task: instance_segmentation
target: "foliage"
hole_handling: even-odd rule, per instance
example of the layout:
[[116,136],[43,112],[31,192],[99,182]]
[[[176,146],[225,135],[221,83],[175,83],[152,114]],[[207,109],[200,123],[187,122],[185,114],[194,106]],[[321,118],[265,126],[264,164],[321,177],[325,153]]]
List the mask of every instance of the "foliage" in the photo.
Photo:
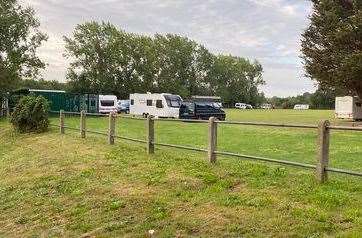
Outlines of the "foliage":
[[18,88],[35,89],[41,89],[46,90],[44,89],[53,90],[66,90],[68,89],[68,85],[66,83],[62,83],[58,81],[54,80],[50,81],[42,79],[38,80],[32,79],[24,79],[26,80],[21,80],[19,83]]
[[229,56],[216,56],[209,52],[205,47],[190,39],[176,35],[170,34],[163,35],[157,34],[152,37],[127,33],[108,23],[89,22],[76,26],[72,37],[64,37],[66,44],[66,52],[65,56],[72,60],[67,76],[69,80],[71,91],[85,93],[112,93],[121,98],[127,98],[130,93],[151,91],[152,92],[166,92],[178,94],[185,98],[195,95],[220,95],[228,103],[232,103],[237,100],[244,100],[249,103],[256,104],[261,95],[257,87],[264,83],[262,79],[262,66],[257,62],[251,63],[245,58]]
[[308,93],[308,92],[298,96],[281,98],[279,97],[273,97],[268,99],[267,101],[277,108],[289,109],[293,108],[295,104],[309,104],[312,109],[334,109],[335,101],[335,97],[343,95],[343,93],[333,90],[319,87],[315,93]]
[[262,77],[262,66],[256,61],[250,64],[249,60],[240,57],[220,55],[216,57],[214,67],[212,68],[211,85],[215,95],[219,95],[227,105],[232,106],[237,102],[245,102],[257,105],[264,101],[264,95],[258,92],[258,86],[264,84]]
[[356,94],[362,98],[362,25],[362,1],[358,0],[313,0],[314,11],[310,17],[311,23],[308,29],[304,32],[302,42],[302,49],[305,66],[308,76],[317,81],[323,88],[327,87],[339,90],[342,89],[354,95]]
[[36,51],[43,41],[47,40],[47,36],[39,31],[39,21],[35,18],[33,9],[29,7],[24,8],[20,6],[17,0],[0,0],[0,96],[16,87],[20,80],[25,77],[34,77],[38,75],[39,69],[44,68],[45,64],[36,56]]
[[35,97],[31,95],[29,96],[23,96],[19,101],[11,115],[11,122],[15,128],[17,130],[22,133],[29,132],[43,132],[47,130],[49,125],[48,114],[49,108],[48,101],[44,97],[40,96]]

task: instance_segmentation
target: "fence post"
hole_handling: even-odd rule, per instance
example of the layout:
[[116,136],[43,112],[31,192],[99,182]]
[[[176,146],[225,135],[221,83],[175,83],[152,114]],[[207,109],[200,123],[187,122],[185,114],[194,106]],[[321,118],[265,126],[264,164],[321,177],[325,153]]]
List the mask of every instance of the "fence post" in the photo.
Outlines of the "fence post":
[[108,137],[108,141],[110,145],[113,145],[114,144],[115,128],[115,116],[114,112],[111,112],[109,115],[109,124]]
[[149,154],[153,154],[154,152],[154,120],[153,121],[152,116],[149,115],[147,118],[147,126],[146,124],[147,130],[147,153]]
[[319,123],[318,127],[318,131],[317,152],[317,156],[316,177],[318,181],[318,182],[323,183],[328,180],[328,175],[326,169],[328,167],[329,161],[329,149],[330,133],[330,129],[327,127],[331,124],[328,120],[324,120]]
[[60,128],[60,133],[63,134],[65,133],[64,120],[64,110],[60,110],[59,124]]
[[208,143],[208,159],[211,163],[215,163],[217,158],[215,152],[217,148],[217,123],[215,123],[215,117],[211,117],[209,118]]
[[82,110],[80,114],[80,130],[81,138],[85,138],[86,136],[86,114],[85,110]]

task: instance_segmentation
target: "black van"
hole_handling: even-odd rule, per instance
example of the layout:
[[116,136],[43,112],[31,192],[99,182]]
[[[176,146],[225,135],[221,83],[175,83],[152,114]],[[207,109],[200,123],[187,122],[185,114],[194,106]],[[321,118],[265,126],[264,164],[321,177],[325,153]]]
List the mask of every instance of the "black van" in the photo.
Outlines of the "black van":
[[202,101],[204,102],[191,101],[189,102],[183,102],[180,107],[179,116],[180,119],[194,119],[207,120],[211,117],[214,117],[220,120],[224,121],[226,117],[226,114],[218,104],[214,102]]

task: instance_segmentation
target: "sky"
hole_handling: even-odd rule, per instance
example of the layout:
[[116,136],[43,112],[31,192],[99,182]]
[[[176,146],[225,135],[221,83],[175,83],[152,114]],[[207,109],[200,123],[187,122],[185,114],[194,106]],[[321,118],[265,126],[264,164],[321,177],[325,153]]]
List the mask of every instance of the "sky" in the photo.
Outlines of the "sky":
[[311,12],[311,3],[307,0],[21,0],[21,4],[34,7],[41,24],[41,30],[47,34],[50,39],[39,48],[39,55],[48,65],[43,73],[43,77],[48,80],[56,80],[64,82],[69,61],[63,57],[64,49],[63,36],[71,36],[75,25],[90,21],[108,21],[126,31],[148,35],[168,33],[173,33],[186,36],[202,44],[212,52],[218,54],[229,54],[258,60],[263,66],[264,70],[263,77],[267,84],[260,88],[267,96],[292,96],[315,90],[315,83],[308,78],[304,77],[305,73],[300,55],[300,44],[301,34],[309,23],[308,16]]

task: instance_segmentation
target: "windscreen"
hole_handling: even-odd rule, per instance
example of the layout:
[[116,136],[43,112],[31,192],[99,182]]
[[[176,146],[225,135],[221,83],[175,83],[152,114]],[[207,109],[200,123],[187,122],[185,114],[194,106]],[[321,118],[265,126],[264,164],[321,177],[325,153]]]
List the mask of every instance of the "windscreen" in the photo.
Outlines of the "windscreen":
[[108,107],[114,106],[114,100],[101,100],[101,106]]
[[182,100],[180,96],[174,95],[165,95],[165,98],[168,106],[170,107],[179,108],[181,106]]

